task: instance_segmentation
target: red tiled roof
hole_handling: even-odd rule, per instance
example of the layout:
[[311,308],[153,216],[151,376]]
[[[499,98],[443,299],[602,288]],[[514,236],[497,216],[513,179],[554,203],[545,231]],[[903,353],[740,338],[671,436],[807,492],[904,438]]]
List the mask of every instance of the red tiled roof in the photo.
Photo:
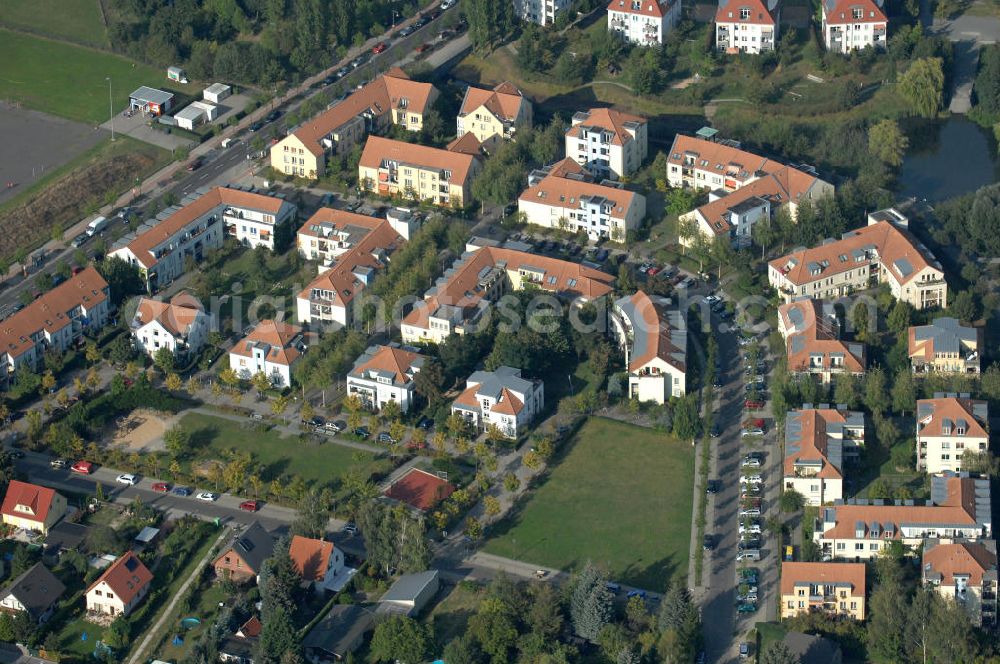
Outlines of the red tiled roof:
[[191,326],[204,311],[200,303],[194,298],[183,293],[174,296],[169,303],[147,298],[141,298],[136,313],[136,320],[143,326],[155,321],[159,322],[172,336],[181,336],[186,334]]
[[638,371],[655,358],[658,358],[681,371],[686,371],[686,362],[676,360],[675,354],[680,353],[686,355],[686,348],[680,348],[672,342],[672,331],[665,313],[645,292],[640,290],[629,298],[637,313],[641,316],[641,320],[633,323],[644,325],[645,337],[651,341],[641,354],[633,355],[629,363],[629,371]]
[[611,0],[607,7],[607,11],[612,11],[657,18],[661,18],[670,10],[671,0],[641,0],[638,8],[633,8],[633,0]]
[[0,321],[0,351],[16,358],[34,347],[33,335],[42,330],[46,330],[51,334],[71,324],[72,320],[66,313],[79,306],[85,307],[88,311],[107,299],[106,290],[109,286],[94,267],[87,267],[78,274],[73,276],[29,304],[23,309],[4,321]]
[[[815,299],[796,301],[779,306],[778,312],[787,330],[786,347],[787,366],[792,372],[807,371],[811,365],[811,359],[814,354],[822,355],[822,369],[833,368],[831,355],[836,354],[843,354],[843,370],[852,373],[863,373],[865,369],[865,359],[864,348],[860,343],[850,344],[836,338],[825,322],[821,322],[820,305]],[[800,312],[804,322],[799,326],[793,326],[789,315],[792,310]],[[856,346],[861,346],[860,355],[855,350]]]
[[432,474],[417,468],[411,468],[404,476],[393,483],[385,493],[387,497],[406,503],[417,509],[424,511],[433,507],[453,493],[455,488],[452,484]]
[[563,207],[578,208],[580,199],[586,197],[604,197],[611,205],[609,216],[616,219],[624,220],[628,211],[635,202],[638,195],[634,192],[597,183],[561,177],[550,172],[537,183],[522,192],[519,197],[519,201],[555,207]]
[[473,156],[480,156],[482,153],[482,144],[476,136],[476,135],[470,132],[467,132],[460,137],[453,140],[447,144],[446,149],[452,152],[467,154]]
[[496,404],[492,407],[491,412],[494,412],[507,415],[516,416],[523,409],[524,405],[522,401],[513,393],[507,388],[502,387],[500,397]]
[[586,119],[573,125],[567,132],[566,136],[578,137],[582,127],[599,127],[613,133],[612,145],[621,145],[635,139],[623,125],[628,122],[643,124],[647,123],[646,118],[609,108],[594,108],[586,111],[587,115]]
[[[832,25],[845,24],[886,23],[888,19],[878,3],[869,0],[824,0],[824,14],[825,22]],[[861,9],[861,18],[854,18],[854,9]]]
[[806,409],[797,411],[801,427],[798,450],[790,450],[784,459],[783,465],[784,477],[794,477],[794,468],[797,461],[822,461],[822,466],[816,477],[823,479],[843,479],[842,469],[835,467],[828,458],[828,444],[827,425],[831,422],[845,422],[846,418],[840,411],[833,409]]
[[263,320],[257,324],[249,334],[230,349],[229,353],[249,357],[253,356],[251,347],[255,344],[267,344],[271,348],[266,359],[270,363],[290,366],[301,354],[298,348],[290,344],[302,331],[301,327],[274,320]]
[[417,353],[390,346],[381,346],[368,362],[351,370],[351,373],[363,373],[370,370],[377,370],[392,373],[394,382],[404,383],[408,380],[407,374],[415,361],[424,357]]
[[450,183],[464,185],[470,176],[476,157],[466,153],[399,141],[378,136],[368,136],[359,164],[363,168],[380,169],[384,161],[394,161],[401,165],[410,165],[416,167],[451,171]]
[[997,569],[997,554],[989,549],[981,543],[962,542],[950,544],[938,544],[923,553],[924,576],[934,572],[942,575],[941,584],[947,586],[955,585],[954,575],[969,575],[969,586],[974,587],[981,587],[983,582],[983,576],[985,572]]
[[491,90],[487,90],[470,86],[466,91],[458,115],[462,117],[485,105],[486,109],[500,120],[510,122],[516,119],[522,103],[526,102],[521,92],[509,82],[502,82]]
[[794,595],[796,584],[811,584],[818,585],[841,584],[849,584],[851,588],[850,595],[854,597],[865,597],[866,587],[866,567],[864,563],[808,562],[786,562],[781,565],[781,595]]
[[254,638],[259,636],[262,630],[262,625],[257,616],[252,616],[238,629],[243,638]]
[[131,550],[116,560],[87,590],[88,594],[103,582],[107,584],[119,600],[127,605],[141,592],[142,588],[151,583],[153,575]]
[[334,548],[334,543],[295,535],[290,542],[289,554],[296,571],[300,577],[307,581],[322,581],[329,566],[329,560]]
[[[8,485],[0,513],[7,516],[15,517],[22,520],[33,521],[39,524],[44,524],[51,508],[53,499],[56,493],[53,489],[12,479]],[[19,511],[15,508],[19,505],[29,507],[30,512]]]
[[[765,25],[775,25],[776,20],[762,0],[722,0],[719,4],[715,19],[716,23],[735,23]],[[741,9],[749,9],[749,18],[740,18]]]
[[[948,435],[960,438],[988,438],[988,433],[983,424],[973,413],[974,404],[984,404],[988,402],[963,398],[946,397],[920,400],[917,403],[917,414],[925,413],[930,408],[932,412],[919,418],[917,422],[917,438]],[[966,431],[961,437],[954,433],[958,420],[966,420]],[[944,434],[942,430],[942,422],[947,419],[952,422],[952,434]]]

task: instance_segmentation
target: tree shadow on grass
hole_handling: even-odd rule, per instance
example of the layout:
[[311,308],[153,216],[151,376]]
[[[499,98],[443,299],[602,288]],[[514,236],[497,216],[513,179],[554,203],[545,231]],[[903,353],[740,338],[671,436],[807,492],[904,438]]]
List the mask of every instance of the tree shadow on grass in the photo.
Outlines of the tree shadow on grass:
[[218,438],[220,432],[218,428],[214,426],[209,425],[200,427],[191,431],[189,444],[192,452],[197,452],[209,448],[214,441]]
[[[634,563],[629,565],[618,574],[617,580],[627,585],[659,592],[664,592],[670,582],[674,580],[675,575],[683,573],[687,570],[680,570],[672,556],[667,556],[644,567]],[[682,580],[686,586],[686,578]]]

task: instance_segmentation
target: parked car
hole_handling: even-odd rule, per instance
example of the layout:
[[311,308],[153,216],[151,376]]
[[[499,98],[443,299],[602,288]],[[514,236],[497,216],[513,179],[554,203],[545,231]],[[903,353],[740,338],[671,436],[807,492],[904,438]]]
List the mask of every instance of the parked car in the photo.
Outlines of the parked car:
[[121,474],[117,476],[116,481],[117,483],[132,486],[138,483],[138,480],[136,476],[132,474]]
[[765,422],[763,418],[747,418],[742,424],[742,428],[762,428],[765,426]]
[[435,421],[430,418],[425,416],[418,421],[417,427],[425,431],[429,430],[433,425]]
[[706,487],[706,493],[712,494],[717,493],[721,490],[722,486],[722,482],[719,480],[708,480]]
[[380,42],[372,48],[372,54],[379,54],[385,51],[388,47],[385,42]]
[[749,658],[750,654],[750,644],[747,642],[741,642],[739,646],[739,655],[740,659],[745,659]]
[[351,535],[357,534],[358,530],[357,525],[351,522],[347,522],[343,527],[343,531]]
[[762,530],[760,524],[755,522],[745,523],[739,523],[739,534],[742,535],[745,533],[754,534],[761,534]]
[[758,474],[753,474],[749,475],[744,475],[740,477],[740,484],[749,483],[753,483],[758,484],[762,482],[762,476]]
[[191,488],[183,487],[179,486],[174,488],[171,493],[178,496],[185,497],[190,496],[192,492]]
[[192,172],[200,168],[203,164],[203,159],[200,157],[196,157],[187,164],[186,170]]
[[765,405],[763,401],[757,400],[746,400],[744,403],[744,408],[748,410],[758,410],[764,408]]
[[613,582],[607,582],[606,587],[609,591],[616,595],[620,592],[621,589],[620,584]]
[[282,110],[275,109],[270,112],[264,119],[265,123],[270,123],[274,122],[280,118],[282,114]]
[[88,475],[93,472],[93,463],[83,460],[79,460],[71,466],[71,471],[76,473]]
[[201,501],[208,502],[213,502],[219,498],[218,494],[211,492],[201,492],[196,495],[196,499]]
[[389,433],[385,432],[378,433],[377,442],[384,444],[393,444],[397,442]]
[[50,467],[57,469],[65,469],[68,465],[66,460],[62,459],[52,459],[50,462]]
[[240,503],[239,508],[240,510],[248,512],[257,512],[260,508],[260,502],[256,500],[247,500]]
[[741,466],[749,468],[757,468],[761,467],[762,463],[760,459],[748,456],[747,456],[742,459]]
[[707,551],[715,550],[717,542],[715,535],[709,534],[705,534],[703,540],[703,549]]
[[746,560],[759,561],[761,560],[761,555],[759,549],[745,549],[739,551],[736,558],[737,562]]
[[420,45],[415,49],[417,54],[423,54],[433,49],[433,44],[428,42]]
[[764,430],[760,428],[755,428],[751,429],[741,429],[741,437],[760,436],[764,435]]
[[157,482],[152,485],[152,491],[160,493],[168,493],[170,489],[169,484],[162,482]]
[[738,542],[738,550],[759,550],[761,543],[759,537],[752,535],[748,535]]
[[70,245],[74,248],[79,248],[89,240],[91,236],[90,236],[85,233],[75,236]]
[[264,122],[260,121],[256,121],[249,126],[248,129],[249,132],[252,133],[259,131],[263,128]]
[[608,259],[609,253],[608,249],[603,249],[598,250],[595,256],[596,261],[602,263]]
[[740,494],[743,497],[756,497],[761,495],[762,489],[761,484],[742,484]]
[[359,427],[354,430],[353,434],[363,439],[366,439],[371,435],[367,428],[363,427]]
[[753,613],[757,611],[757,605],[750,603],[744,603],[737,606],[738,613]]
[[761,516],[761,511],[759,507],[742,507],[739,512],[739,517],[756,517]]

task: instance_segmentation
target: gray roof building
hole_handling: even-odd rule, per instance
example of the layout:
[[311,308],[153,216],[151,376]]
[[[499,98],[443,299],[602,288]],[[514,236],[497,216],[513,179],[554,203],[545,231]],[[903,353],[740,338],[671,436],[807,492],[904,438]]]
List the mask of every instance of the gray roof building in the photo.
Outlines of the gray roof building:
[[400,576],[383,596],[379,599],[378,613],[403,613],[407,615],[418,614],[436,593],[439,587],[439,573],[436,569],[428,571]]
[[331,611],[308,632],[301,643],[309,662],[329,662],[341,660],[360,645],[365,635],[374,625],[374,616],[369,610],[357,605],[335,605]]
[[37,622],[43,622],[49,617],[66,588],[43,564],[37,563],[15,579],[5,588],[0,599],[5,609],[17,612],[25,611]]

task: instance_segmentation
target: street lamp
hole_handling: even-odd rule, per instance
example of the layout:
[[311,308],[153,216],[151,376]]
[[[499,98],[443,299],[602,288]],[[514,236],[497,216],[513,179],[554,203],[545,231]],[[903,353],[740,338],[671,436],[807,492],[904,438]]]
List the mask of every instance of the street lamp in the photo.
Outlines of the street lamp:
[[115,139],[114,122],[114,118],[112,96],[112,91],[111,78],[106,76],[106,81],[108,82],[109,92],[109,116],[111,128],[111,140],[114,141]]

